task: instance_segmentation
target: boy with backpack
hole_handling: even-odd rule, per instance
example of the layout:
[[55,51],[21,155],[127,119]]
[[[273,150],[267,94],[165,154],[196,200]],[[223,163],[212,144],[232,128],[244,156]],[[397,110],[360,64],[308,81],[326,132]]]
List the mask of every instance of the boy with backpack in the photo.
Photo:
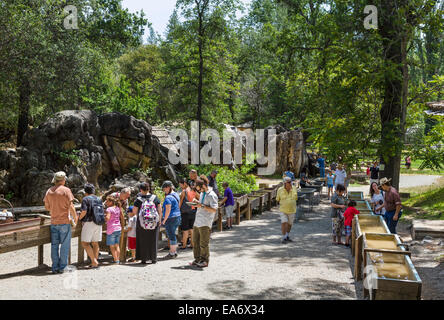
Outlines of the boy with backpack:
[[99,243],[102,239],[102,226],[105,221],[104,208],[101,199],[94,195],[95,193],[95,189],[93,185],[88,183],[84,186],[85,196],[82,200],[81,211],[79,219],[82,223],[81,241],[82,245],[91,261],[91,265],[87,268],[98,268]]

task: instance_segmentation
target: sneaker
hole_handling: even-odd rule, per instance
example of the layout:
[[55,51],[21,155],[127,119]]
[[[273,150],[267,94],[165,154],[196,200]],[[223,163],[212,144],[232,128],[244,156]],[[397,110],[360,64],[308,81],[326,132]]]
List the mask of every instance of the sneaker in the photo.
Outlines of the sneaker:
[[291,242],[293,242],[293,240],[288,237],[287,236],[286,241]]
[[190,265],[197,266],[200,262],[201,261],[195,260],[191,263],[190,264]]
[[208,263],[206,262],[202,261],[198,263],[197,266],[198,267],[203,268],[208,267]]
[[163,260],[166,260],[178,258],[176,257],[178,256],[177,253],[173,254],[168,253],[167,255],[163,257]]
[[282,244],[287,244],[287,239],[284,239],[282,240],[281,241]]

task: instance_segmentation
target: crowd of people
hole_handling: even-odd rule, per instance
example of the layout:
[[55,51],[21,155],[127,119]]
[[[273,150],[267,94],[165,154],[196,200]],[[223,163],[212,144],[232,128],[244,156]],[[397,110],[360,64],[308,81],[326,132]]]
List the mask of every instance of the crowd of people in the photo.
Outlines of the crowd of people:
[[[224,196],[219,196],[216,179],[217,171],[213,171],[208,177],[204,175],[198,176],[197,170],[190,170],[188,179],[183,178],[179,180],[180,191],[176,191],[174,184],[170,181],[164,181],[161,187],[165,197],[163,203],[152,191],[152,186],[146,182],[142,182],[137,186],[138,192],[133,205],[129,205],[131,194],[131,188],[125,188],[106,197],[105,201],[95,195],[95,186],[89,183],[84,186],[84,193],[79,214],[73,205],[74,197],[71,190],[65,186],[67,178],[65,172],[57,172],[52,180],[53,186],[46,192],[44,203],[51,216],[51,256],[53,273],[63,273],[67,265],[71,239],[71,227],[82,223],[81,243],[87,254],[91,263],[87,268],[95,269],[99,267],[99,244],[102,240],[102,228],[106,225],[106,243],[112,256],[112,263],[119,264],[121,255],[120,250],[125,231],[128,237],[128,249],[131,253],[131,258],[126,262],[139,262],[143,264],[155,264],[158,260],[158,243],[160,228],[164,226],[168,241],[168,254],[160,259],[167,260],[176,258],[179,250],[193,249],[194,260],[189,264],[203,269],[209,265],[210,251],[210,236],[215,214],[219,206],[224,206],[227,218],[227,229],[232,229],[234,213],[234,200],[233,193],[227,182],[223,182]],[[182,232],[182,239],[176,239],[179,226]]]
[[[63,172],[57,172],[52,181],[54,186],[48,189],[44,199],[45,206],[51,216],[51,253],[53,273],[62,273],[68,263],[72,225],[82,223],[81,243],[87,254],[91,263],[87,268],[95,269],[99,267],[99,244],[102,240],[102,226],[106,225],[106,243],[112,256],[112,263],[119,264],[121,255],[121,244],[126,231],[128,238],[128,250],[132,253],[128,262],[139,262],[143,264],[155,264],[158,260],[158,243],[160,228],[164,226],[168,242],[168,254],[162,260],[175,259],[178,255],[178,250],[193,249],[194,260],[189,264],[201,268],[209,266],[211,230],[218,207],[223,206],[226,214],[226,229],[233,229],[234,207],[235,203],[233,193],[226,181],[222,183],[224,194],[220,195],[217,186],[217,171],[213,171],[208,177],[204,175],[199,176],[196,170],[190,170],[188,179],[182,177],[179,182],[180,191],[176,191],[174,184],[170,181],[164,181],[161,187],[164,195],[163,202],[153,192],[150,183],[142,182],[137,186],[138,192],[133,205],[129,205],[131,194],[131,188],[125,188],[106,197],[105,201],[95,195],[95,186],[89,183],[84,186],[84,195],[81,205],[81,211],[77,213],[73,203],[74,197],[70,189],[65,186],[67,175]],[[319,158],[320,174],[325,180],[331,205],[332,232],[334,244],[350,246],[351,225],[354,215],[359,214],[355,202],[347,200],[347,189],[351,174],[350,170],[341,164],[332,163],[329,168],[325,168],[325,160],[320,154]],[[396,226],[402,214],[400,197],[396,189],[391,186],[391,180],[386,178],[379,179],[379,165],[375,161],[370,169],[370,196],[373,213],[384,217],[390,232],[396,233]],[[292,242],[290,234],[297,210],[297,187],[295,174],[289,169],[284,173],[283,186],[278,189],[276,199],[279,204],[282,238],[281,243]],[[310,187],[309,172],[305,167],[301,172],[299,182],[301,188]],[[179,226],[183,237],[179,240],[176,234]],[[344,230],[346,239],[344,244],[341,240]]]
[[[353,217],[360,212],[356,208],[356,202],[348,200],[347,193],[351,176],[351,168],[344,164],[333,162],[326,168],[326,160],[324,156],[319,154],[316,160],[318,164],[320,177],[324,178],[327,189],[328,198],[331,202],[330,214],[332,219],[332,226],[333,244],[350,246],[350,242],[352,223]],[[398,191],[391,184],[391,179],[383,178],[380,179],[380,168],[379,164],[376,160],[372,166],[367,168],[367,174],[370,180],[370,203],[374,214],[380,215],[384,218],[391,233],[396,234],[396,226],[402,214],[402,205]],[[289,168],[284,173],[284,186],[278,190],[277,201],[280,202],[280,212],[282,228],[282,243],[292,242],[289,235],[293,222],[296,211],[297,191],[295,174]],[[309,171],[306,166],[301,170],[299,184],[300,188],[310,188],[312,183],[309,178]],[[344,233],[346,237],[345,243],[342,242],[341,238]],[[411,162],[410,157],[407,161]]]

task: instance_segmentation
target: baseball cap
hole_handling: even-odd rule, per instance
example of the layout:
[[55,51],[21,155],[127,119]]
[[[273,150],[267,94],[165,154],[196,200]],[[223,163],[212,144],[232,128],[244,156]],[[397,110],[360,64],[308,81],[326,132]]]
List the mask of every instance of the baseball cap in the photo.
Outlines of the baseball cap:
[[55,182],[61,181],[66,179],[66,173],[62,171],[60,171],[55,173],[53,178],[52,183],[57,183]]
[[286,183],[291,183],[292,181],[290,177],[284,177],[283,182]]

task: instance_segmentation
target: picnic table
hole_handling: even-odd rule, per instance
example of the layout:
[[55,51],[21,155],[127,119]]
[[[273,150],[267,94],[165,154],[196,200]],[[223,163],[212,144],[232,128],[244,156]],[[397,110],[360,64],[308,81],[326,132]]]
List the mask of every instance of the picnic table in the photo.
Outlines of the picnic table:
[[313,208],[313,203],[314,193],[315,193],[317,189],[313,188],[302,188],[297,191],[298,193],[298,197],[305,195],[306,199],[308,199],[309,207],[309,212],[311,212]]

